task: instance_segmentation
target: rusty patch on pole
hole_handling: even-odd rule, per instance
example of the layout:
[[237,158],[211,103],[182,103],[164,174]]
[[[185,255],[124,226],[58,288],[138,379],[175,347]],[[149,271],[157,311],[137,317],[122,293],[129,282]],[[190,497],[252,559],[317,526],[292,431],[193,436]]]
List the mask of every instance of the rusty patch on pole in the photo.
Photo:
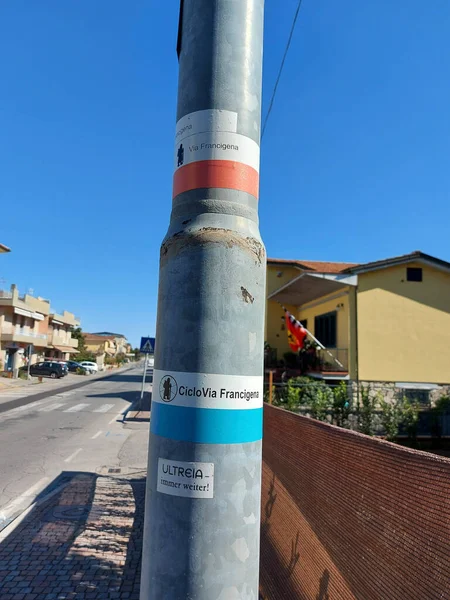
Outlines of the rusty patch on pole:
[[245,287],[241,286],[241,290],[242,296],[245,302],[253,304],[254,300],[254,298],[248,291]]
[[252,237],[243,238],[232,231],[227,229],[209,227],[205,227],[195,231],[181,231],[176,233],[161,246],[161,263],[165,262],[169,253],[179,254],[193,246],[206,244],[210,243],[223,245],[229,248],[237,247],[253,255],[256,259],[255,264],[261,264],[265,259],[265,252],[264,247],[259,240]]

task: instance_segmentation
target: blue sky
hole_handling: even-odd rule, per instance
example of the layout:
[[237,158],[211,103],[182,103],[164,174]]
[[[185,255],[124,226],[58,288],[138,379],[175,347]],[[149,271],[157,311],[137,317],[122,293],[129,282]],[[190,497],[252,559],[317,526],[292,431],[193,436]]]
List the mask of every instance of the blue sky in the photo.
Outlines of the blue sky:
[[[57,311],[65,309],[80,314],[85,331],[110,330],[123,332],[136,344],[140,335],[154,334],[159,248],[169,221],[172,180],[172,154],[177,82],[176,42],[178,3],[106,0],[39,0],[3,0],[0,5],[0,240],[14,251],[0,257],[1,288],[15,282],[23,292],[29,288],[50,300]],[[449,261],[450,123],[450,4],[447,0],[395,2],[385,0],[369,3],[358,0],[320,1],[303,0],[299,20],[262,147],[260,218],[263,237],[271,257],[363,262],[420,249]],[[296,0],[266,0],[264,99],[266,110],[296,6]]]

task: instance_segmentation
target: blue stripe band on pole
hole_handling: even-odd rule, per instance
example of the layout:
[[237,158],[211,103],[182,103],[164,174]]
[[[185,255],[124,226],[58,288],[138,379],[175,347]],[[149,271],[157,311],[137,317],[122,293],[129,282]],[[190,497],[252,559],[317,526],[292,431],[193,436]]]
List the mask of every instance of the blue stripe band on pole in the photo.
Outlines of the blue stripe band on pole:
[[218,409],[207,409],[176,406],[153,402],[151,409],[151,433],[178,441],[213,444],[229,444],[253,442],[262,439],[263,409],[238,410]]

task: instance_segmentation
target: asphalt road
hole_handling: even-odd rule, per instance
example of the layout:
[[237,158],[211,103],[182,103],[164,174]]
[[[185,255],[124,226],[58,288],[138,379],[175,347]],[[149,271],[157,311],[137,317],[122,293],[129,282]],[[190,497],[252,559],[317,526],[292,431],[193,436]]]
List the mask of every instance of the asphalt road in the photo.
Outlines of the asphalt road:
[[66,391],[56,391],[55,395],[39,398],[31,403],[25,398],[22,404],[0,414],[0,530],[26,508],[61,482],[64,472],[91,472],[105,474],[124,466],[142,468],[146,463],[145,457],[148,435],[148,423],[123,424],[123,414],[139,396],[142,378],[142,366],[125,372],[118,373],[107,379],[99,379],[79,388]]

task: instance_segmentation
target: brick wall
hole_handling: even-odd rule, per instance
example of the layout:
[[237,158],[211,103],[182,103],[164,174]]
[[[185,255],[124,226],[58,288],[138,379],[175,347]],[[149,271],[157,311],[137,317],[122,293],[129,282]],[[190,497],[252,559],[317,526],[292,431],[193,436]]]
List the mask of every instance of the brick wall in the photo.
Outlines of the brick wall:
[[450,460],[405,448],[328,425],[266,405],[264,431],[261,554],[261,593],[264,600],[450,600]]

